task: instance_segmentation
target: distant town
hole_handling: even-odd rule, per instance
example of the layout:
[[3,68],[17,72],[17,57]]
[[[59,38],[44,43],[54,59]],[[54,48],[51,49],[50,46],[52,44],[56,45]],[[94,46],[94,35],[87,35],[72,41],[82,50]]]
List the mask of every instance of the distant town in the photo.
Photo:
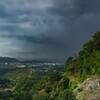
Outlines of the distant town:
[[61,70],[61,72],[64,68],[64,63],[62,62],[58,62],[60,61],[56,62],[58,61],[53,62],[50,60],[47,61],[43,60],[35,60],[21,61],[14,58],[4,57],[0,57],[0,67],[3,67],[1,66],[11,68],[12,67],[20,69],[24,69],[31,68],[38,71],[44,72],[48,72],[50,70],[56,71]]

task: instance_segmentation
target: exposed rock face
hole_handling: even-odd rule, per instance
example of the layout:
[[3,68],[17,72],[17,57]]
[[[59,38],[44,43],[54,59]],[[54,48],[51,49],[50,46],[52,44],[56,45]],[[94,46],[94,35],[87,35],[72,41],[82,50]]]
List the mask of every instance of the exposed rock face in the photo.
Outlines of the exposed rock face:
[[100,76],[94,76],[90,78],[85,81],[77,87],[74,91],[75,95],[76,93],[76,98],[79,100],[100,100]]

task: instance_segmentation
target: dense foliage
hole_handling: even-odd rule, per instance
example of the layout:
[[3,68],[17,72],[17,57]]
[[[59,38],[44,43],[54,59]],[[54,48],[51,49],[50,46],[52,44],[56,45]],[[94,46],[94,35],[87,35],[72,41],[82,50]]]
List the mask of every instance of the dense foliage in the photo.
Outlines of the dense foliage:
[[83,80],[91,75],[97,74],[100,75],[100,32],[98,32],[90,39],[92,40],[90,40],[84,45],[82,50],[80,50],[79,55],[76,57],[72,57],[68,58],[67,62],[66,63],[66,69],[67,73],[71,74],[70,75],[72,74],[73,76],[73,74],[77,76],[79,78],[80,76],[80,80],[83,81]]

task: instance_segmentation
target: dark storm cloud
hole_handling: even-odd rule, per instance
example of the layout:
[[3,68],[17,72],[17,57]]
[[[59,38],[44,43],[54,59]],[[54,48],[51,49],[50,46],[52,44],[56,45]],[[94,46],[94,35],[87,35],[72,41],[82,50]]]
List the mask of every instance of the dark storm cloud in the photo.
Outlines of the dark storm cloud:
[[99,12],[100,6],[100,1],[98,0],[93,1],[95,0],[83,0],[85,1],[77,0],[54,0],[54,2],[56,6],[52,7],[53,8],[48,8],[48,11],[51,11],[49,12],[56,15],[57,13],[57,15],[65,17],[67,19],[68,17],[69,20],[72,19],[70,20],[74,19],[75,20],[80,17],[84,15],[84,14],[88,14],[86,15],[91,14],[96,14],[96,15],[100,14],[100,10]]
[[93,1],[95,0],[85,0],[82,2],[79,0],[77,0],[76,5],[76,7],[80,13],[80,14],[87,13],[100,14],[100,10],[99,12],[100,6],[100,1],[98,0]]
[[1,41],[0,46],[1,47],[0,51],[0,55],[17,56],[15,57],[24,58],[63,58],[72,54],[76,52],[87,39],[96,31],[100,30],[100,10],[99,12],[100,6],[100,1],[98,0],[69,0],[9,0],[3,1],[5,0],[1,1],[0,2],[0,36]]

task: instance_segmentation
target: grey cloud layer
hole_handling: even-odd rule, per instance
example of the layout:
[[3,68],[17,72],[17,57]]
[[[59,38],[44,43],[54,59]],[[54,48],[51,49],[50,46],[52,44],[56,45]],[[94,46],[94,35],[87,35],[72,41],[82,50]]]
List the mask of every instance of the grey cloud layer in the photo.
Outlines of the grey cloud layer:
[[[85,1],[77,0],[5,0],[7,1],[4,0],[0,1],[0,37],[2,41],[1,40],[0,48],[6,48],[6,50],[2,49],[0,51],[2,56],[3,55],[14,56],[22,58],[28,57],[29,58],[48,58],[46,57],[53,58],[63,58],[74,53],[92,34],[90,34],[94,32],[100,30],[100,10],[99,12],[100,6],[100,1],[98,0],[83,0]],[[10,40],[9,44],[6,43]],[[10,45],[11,49],[9,47]]]

